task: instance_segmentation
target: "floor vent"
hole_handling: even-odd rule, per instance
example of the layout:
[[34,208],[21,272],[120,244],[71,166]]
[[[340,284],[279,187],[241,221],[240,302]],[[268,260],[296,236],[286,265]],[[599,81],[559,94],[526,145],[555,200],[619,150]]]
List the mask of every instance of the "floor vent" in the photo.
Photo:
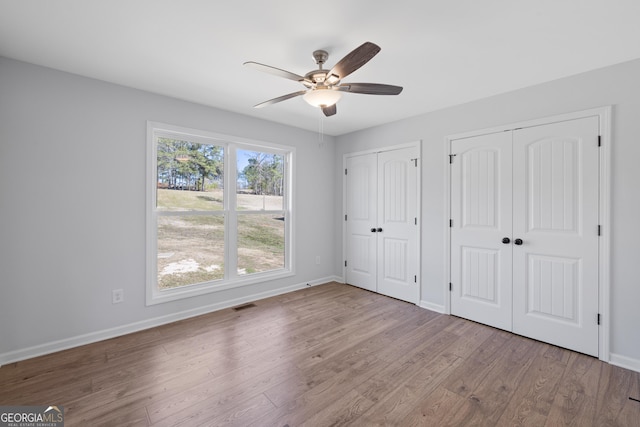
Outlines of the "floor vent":
[[252,303],[248,303],[250,304],[245,304],[240,306],[234,307],[233,310],[238,311],[239,311],[250,308],[256,307],[256,305]]

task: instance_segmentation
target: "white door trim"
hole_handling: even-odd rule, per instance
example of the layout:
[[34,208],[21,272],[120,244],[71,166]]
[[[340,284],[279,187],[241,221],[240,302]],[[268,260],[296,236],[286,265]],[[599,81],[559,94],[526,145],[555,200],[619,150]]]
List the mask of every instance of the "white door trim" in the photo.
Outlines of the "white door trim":
[[446,157],[442,160],[447,164],[444,175],[444,234],[444,276],[443,290],[445,314],[451,314],[451,298],[449,290],[451,278],[450,263],[451,265],[450,252],[451,247],[449,223],[451,216],[451,200],[450,191],[451,180],[449,162],[451,151],[451,142],[455,140],[493,133],[559,122],[594,116],[599,118],[601,145],[599,163],[599,187],[600,195],[598,213],[601,232],[599,243],[599,307],[600,319],[599,342],[599,359],[606,362],[610,360],[610,242],[611,227],[610,220],[611,193],[610,189],[611,181],[611,122],[612,106],[606,106],[520,122],[446,136],[444,141]]
[[346,221],[344,218],[346,214],[347,198],[347,181],[344,172],[347,167],[347,158],[362,155],[396,150],[406,148],[415,147],[418,151],[417,192],[418,196],[417,205],[417,214],[418,222],[417,226],[418,240],[417,254],[418,258],[417,269],[417,281],[419,292],[416,304],[420,303],[422,294],[421,253],[422,240],[421,237],[421,205],[422,195],[421,190],[422,168],[422,140],[416,140],[416,141],[400,144],[361,151],[344,153],[343,158],[341,174],[342,174],[342,211],[341,215],[342,229],[342,257],[341,261],[342,269],[342,283],[346,283],[347,272],[347,268],[344,264],[347,254],[347,234]]

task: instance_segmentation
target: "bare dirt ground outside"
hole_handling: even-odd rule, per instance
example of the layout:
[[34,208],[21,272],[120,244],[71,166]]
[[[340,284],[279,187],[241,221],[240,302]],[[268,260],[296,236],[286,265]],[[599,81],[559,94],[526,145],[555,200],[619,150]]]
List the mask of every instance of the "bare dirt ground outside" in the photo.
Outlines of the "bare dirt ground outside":
[[[162,211],[211,211],[213,215],[186,215],[158,216],[158,287],[163,289],[222,279],[225,273],[224,252],[224,216],[214,214],[223,210],[222,190],[214,190],[205,192],[182,190],[158,189],[158,209]],[[283,200],[282,196],[268,196],[248,194],[237,194],[238,224],[237,242],[238,250],[238,274],[250,274],[284,268],[284,220],[281,214],[271,214],[255,212],[265,210],[283,210]]]

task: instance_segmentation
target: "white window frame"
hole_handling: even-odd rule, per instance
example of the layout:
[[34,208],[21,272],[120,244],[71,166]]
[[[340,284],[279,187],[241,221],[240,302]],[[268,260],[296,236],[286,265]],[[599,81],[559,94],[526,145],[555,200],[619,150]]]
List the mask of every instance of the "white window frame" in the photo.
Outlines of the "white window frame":
[[[295,148],[288,146],[215,133],[156,122],[147,121],[146,236],[146,302],[147,306],[244,286],[295,275],[294,248],[293,184]],[[225,216],[225,237],[224,248],[225,266],[223,279],[162,290],[157,287],[157,227],[158,211],[156,207],[157,198],[157,146],[156,141],[158,137],[182,139],[204,144],[213,144],[224,148],[224,185],[223,210],[210,212],[206,214]],[[237,183],[236,150],[249,150],[281,155],[284,157],[284,170],[285,188],[282,210],[272,211],[266,209],[259,214],[284,213],[285,239],[284,268],[270,271],[243,275],[237,274],[237,209],[236,205]]]

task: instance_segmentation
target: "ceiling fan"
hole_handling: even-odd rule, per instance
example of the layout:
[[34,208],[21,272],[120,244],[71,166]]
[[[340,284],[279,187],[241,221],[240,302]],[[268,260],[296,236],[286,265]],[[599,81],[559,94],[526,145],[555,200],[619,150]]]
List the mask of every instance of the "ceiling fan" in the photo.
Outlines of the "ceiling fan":
[[253,108],[260,108],[296,97],[301,96],[311,105],[321,108],[325,116],[331,116],[336,114],[336,103],[341,97],[343,92],[377,95],[397,95],[402,92],[403,88],[399,86],[371,83],[341,83],[341,80],[361,67],[374,57],[382,49],[375,44],[370,42],[365,42],[344,57],[330,71],[322,68],[328,57],[328,52],[321,50],[313,51],[313,56],[319,68],[309,72],[303,76],[281,69],[251,61],[243,63],[245,65],[272,74],[302,83],[307,89],[288,94],[257,104]]

